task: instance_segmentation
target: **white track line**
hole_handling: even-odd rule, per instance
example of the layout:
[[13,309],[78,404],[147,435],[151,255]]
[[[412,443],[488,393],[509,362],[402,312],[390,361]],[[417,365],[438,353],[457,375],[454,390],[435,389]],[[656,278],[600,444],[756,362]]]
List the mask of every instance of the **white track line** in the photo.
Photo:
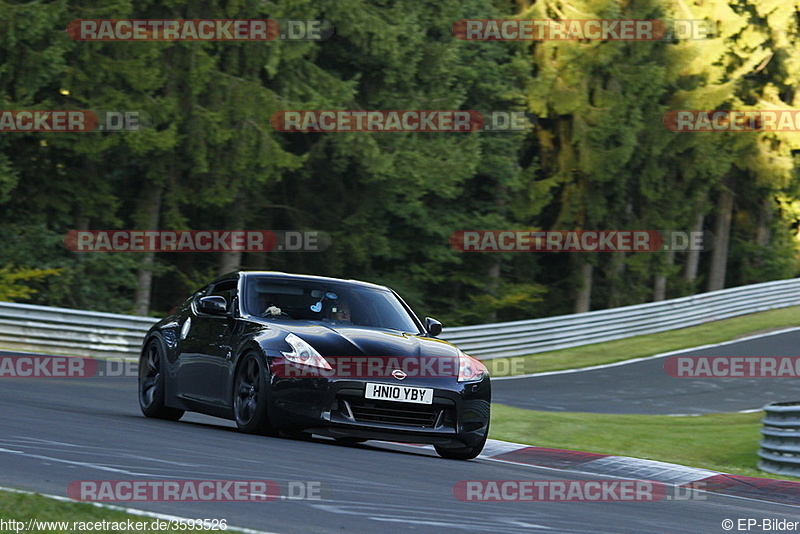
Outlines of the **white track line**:
[[607,364],[603,364],[580,368],[510,376],[492,377],[491,381],[520,379],[525,378],[564,374],[577,373],[599,369],[603,369],[631,364],[644,361],[695,351],[724,346],[750,340],[796,331],[800,331],[800,327],[789,327],[785,329],[744,337],[733,340],[717,343],[693,347],[654,355],[616,362]]

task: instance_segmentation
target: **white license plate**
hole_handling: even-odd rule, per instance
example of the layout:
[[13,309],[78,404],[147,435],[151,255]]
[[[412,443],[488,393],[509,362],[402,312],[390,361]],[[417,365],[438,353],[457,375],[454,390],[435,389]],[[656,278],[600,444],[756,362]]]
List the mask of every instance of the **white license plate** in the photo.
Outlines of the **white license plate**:
[[372,383],[367,383],[365,394],[365,398],[402,402],[424,404],[432,404],[434,389]]

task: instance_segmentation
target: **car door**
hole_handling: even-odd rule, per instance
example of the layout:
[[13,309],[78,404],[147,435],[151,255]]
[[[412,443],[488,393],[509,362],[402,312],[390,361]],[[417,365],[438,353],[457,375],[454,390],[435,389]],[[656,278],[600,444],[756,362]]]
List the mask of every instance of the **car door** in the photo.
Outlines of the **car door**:
[[[235,323],[235,307],[237,295],[237,279],[227,279],[212,285],[208,291],[199,293],[193,302],[190,325],[183,330],[184,338],[181,343],[181,350],[178,383],[181,396],[186,399],[216,406],[221,406],[228,402],[225,384],[232,353],[231,340],[232,331]],[[227,300],[229,314],[225,316],[203,313],[199,307],[199,299],[204,296],[221,296]]]

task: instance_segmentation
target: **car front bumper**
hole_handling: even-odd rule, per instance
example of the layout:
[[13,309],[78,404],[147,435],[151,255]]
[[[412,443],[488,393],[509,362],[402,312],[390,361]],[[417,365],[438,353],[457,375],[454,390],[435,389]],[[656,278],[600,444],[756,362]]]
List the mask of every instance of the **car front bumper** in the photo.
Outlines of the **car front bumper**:
[[366,384],[378,382],[394,385],[399,384],[378,380],[338,380],[326,378],[282,378],[272,377],[270,418],[278,428],[309,432],[330,437],[385,440],[438,445],[447,448],[457,448],[477,445],[486,437],[489,423],[491,389],[488,376],[477,382],[459,383],[453,378],[421,379],[402,385],[434,389],[432,404],[416,404],[365,398]]

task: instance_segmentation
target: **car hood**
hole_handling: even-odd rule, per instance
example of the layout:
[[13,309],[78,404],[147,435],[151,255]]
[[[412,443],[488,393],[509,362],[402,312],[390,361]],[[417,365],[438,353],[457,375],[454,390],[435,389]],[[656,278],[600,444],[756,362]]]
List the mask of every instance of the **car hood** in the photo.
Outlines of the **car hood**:
[[442,340],[391,330],[349,325],[331,325],[312,322],[290,324],[270,324],[270,328],[279,328],[287,333],[293,333],[314,347],[322,356],[381,356],[458,358],[458,348]]
[[293,351],[284,339],[290,332],[314,348],[330,365],[329,369],[320,371],[319,365],[307,366],[292,359],[277,357],[270,364],[273,373],[287,377],[314,376],[320,373],[329,378],[361,379],[366,378],[386,378],[390,376],[400,380],[408,378],[407,382],[426,382],[431,378],[444,378],[453,379],[458,376],[461,363],[459,349],[445,341],[425,336],[386,329],[308,321],[268,321],[268,326],[270,350],[277,350],[286,355],[286,351]]

